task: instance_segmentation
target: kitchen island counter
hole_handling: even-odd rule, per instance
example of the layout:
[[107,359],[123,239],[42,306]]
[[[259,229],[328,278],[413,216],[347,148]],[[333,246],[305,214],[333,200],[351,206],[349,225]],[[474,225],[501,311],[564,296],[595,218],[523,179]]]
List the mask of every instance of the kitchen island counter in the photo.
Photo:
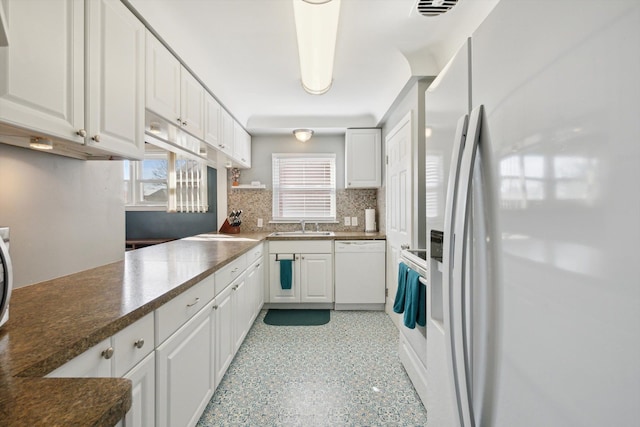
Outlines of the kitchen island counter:
[[59,278],[16,289],[12,294],[9,321],[0,330],[0,417],[2,425],[113,425],[125,415],[131,405],[131,381],[119,378],[63,379],[57,378],[41,378],[50,372],[164,304],[254,247],[267,237],[264,233],[228,236],[212,234],[210,239],[188,238],[126,252],[123,260]]
[[[129,380],[117,378],[66,379],[43,377],[63,364],[158,308],[250,250],[264,240],[286,240],[292,237],[276,238],[268,237],[268,233],[244,233],[232,235],[209,233],[125,252],[123,260],[59,278],[16,289],[12,295],[9,321],[0,331],[0,419],[8,425],[114,425],[131,407],[131,384]],[[329,240],[352,239],[385,239],[380,233],[348,232],[336,232],[333,236],[318,237]]]

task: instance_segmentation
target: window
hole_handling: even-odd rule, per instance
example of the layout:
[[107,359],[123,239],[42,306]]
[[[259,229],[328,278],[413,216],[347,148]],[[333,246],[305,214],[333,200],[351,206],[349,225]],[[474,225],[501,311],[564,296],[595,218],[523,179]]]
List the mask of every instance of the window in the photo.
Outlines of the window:
[[129,209],[148,210],[166,210],[170,212],[208,212],[207,172],[206,163],[183,157],[170,152],[147,152],[143,161],[124,161],[124,183],[125,203]]
[[336,199],[335,154],[272,154],[273,190],[273,210],[272,215],[274,221],[296,221],[300,219],[322,221],[336,221]]

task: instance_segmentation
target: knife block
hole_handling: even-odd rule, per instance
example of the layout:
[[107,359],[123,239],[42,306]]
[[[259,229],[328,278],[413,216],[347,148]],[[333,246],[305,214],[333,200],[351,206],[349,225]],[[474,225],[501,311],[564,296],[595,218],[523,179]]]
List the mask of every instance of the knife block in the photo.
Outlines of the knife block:
[[236,234],[240,233],[240,226],[233,226],[229,223],[228,219],[225,219],[224,223],[222,225],[219,230],[220,233],[231,234]]

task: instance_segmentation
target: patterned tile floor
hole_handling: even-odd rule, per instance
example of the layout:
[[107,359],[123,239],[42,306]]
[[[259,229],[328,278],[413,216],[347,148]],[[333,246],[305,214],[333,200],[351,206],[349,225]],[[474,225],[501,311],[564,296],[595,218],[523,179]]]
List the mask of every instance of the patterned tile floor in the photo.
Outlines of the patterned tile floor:
[[263,321],[266,310],[262,310],[197,425],[208,426],[426,426],[427,414],[398,357],[398,330],[384,312],[331,311],[331,320],[327,325],[302,327],[266,325]]

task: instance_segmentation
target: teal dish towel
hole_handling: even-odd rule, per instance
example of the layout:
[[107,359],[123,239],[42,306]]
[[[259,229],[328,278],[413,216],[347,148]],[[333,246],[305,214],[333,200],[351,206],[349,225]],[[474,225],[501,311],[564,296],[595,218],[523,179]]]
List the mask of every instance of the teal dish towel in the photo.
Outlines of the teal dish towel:
[[402,313],[405,309],[406,292],[407,274],[409,270],[408,266],[404,263],[400,261],[398,268],[398,285],[395,299],[393,309],[394,313]]
[[280,264],[280,280],[281,288],[287,290],[292,288],[292,260],[279,260]]
[[404,324],[407,328],[414,329],[416,325],[416,321],[418,318],[420,303],[420,286],[421,284],[419,280],[420,276],[416,271],[409,269],[407,274],[405,296]]

